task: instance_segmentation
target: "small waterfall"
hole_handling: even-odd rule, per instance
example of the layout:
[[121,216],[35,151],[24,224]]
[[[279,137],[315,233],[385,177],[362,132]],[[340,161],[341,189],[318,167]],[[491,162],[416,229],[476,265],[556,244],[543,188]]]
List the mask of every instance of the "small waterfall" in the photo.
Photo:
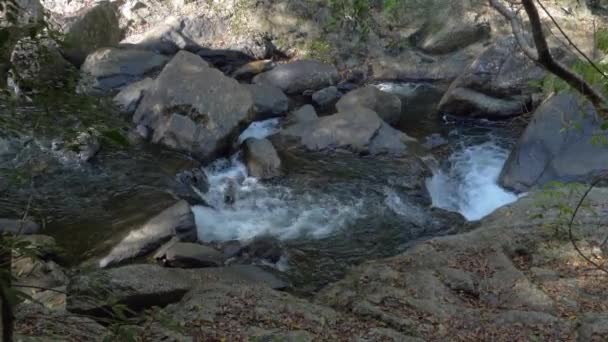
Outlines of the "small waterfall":
[[461,148],[450,156],[446,167],[441,167],[433,170],[434,176],[427,180],[427,186],[432,198],[433,206],[452,211],[460,212],[467,220],[472,221],[478,220],[488,215],[500,207],[511,203],[517,200],[517,195],[507,191],[498,185],[498,178],[502,168],[508,156],[508,151],[500,146],[494,140],[480,144]]
[[[205,241],[247,240],[265,234],[272,235],[282,239],[301,237],[321,238],[344,226],[360,216],[359,203],[355,201],[345,203],[330,195],[301,191],[295,191],[282,185],[262,183],[256,179],[248,176],[246,166],[242,163],[240,154],[237,153],[229,159],[219,159],[204,169],[210,186],[205,198],[211,207],[195,206],[192,209],[195,216],[199,239]],[[240,136],[239,142],[251,137],[263,138],[277,131],[278,120],[273,119],[254,123]],[[225,192],[230,185],[236,188],[236,200],[233,204],[225,203]]]

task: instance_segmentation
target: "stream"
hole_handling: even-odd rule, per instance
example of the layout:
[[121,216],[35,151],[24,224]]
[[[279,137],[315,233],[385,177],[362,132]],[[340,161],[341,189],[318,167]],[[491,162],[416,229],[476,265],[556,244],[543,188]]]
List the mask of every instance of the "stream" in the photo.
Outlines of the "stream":
[[[348,268],[365,261],[398,254],[417,241],[459,230],[454,216],[441,209],[460,213],[469,221],[479,220],[500,207],[516,200],[517,196],[497,186],[498,176],[517,135],[502,125],[486,122],[438,121],[427,119],[403,129],[419,139],[431,133],[439,134],[448,141],[430,165],[432,172],[426,179],[427,191],[411,189],[404,178],[408,165],[398,158],[357,156],[349,153],[323,153],[293,152],[282,156],[286,177],[263,182],[249,176],[239,154],[212,163],[203,167],[211,187],[204,199],[214,207],[193,206],[200,241],[207,242],[247,241],[261,237],[279,240],[283,250],[280,262],[270,265],[286,273],[299,293],[311,293],[329,282],[340,278]],[[65,249],[72,264],[76,265],[105,253],[130,229],[142,223],[170,203],[175,194],[170,190],[179,170],[200,166],[186,156],[145,145],[137,145],[119,149],[103,149],[92,163],[71,163],[50,152],[51,139],[24,135],[15,142],[8,153],[1,153],[0,179],[8,180],[1,199],[0,217],[19,215],[29,202],[31,214],[43,221],[44,233],[54,236]],[[249,137],[263,138],[276,132],[280,123],[279,118],[254,123],[240,135],[240,142]],[[224,193],[229,181],[237,184],[237,201],[231,205],[223,203]],[[129,126],[128,120],[119,118],[118,125]],[[25,108],[22,113],[30,116],[33,109]],[[40,168],[40,172],[31,174],[34,167]]]

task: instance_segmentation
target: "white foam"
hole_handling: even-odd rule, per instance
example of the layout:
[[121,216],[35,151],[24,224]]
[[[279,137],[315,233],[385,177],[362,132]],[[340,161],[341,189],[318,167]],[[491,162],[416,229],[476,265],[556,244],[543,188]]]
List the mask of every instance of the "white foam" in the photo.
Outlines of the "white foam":
[[238,139],[238,143],[240,144],[248,138],[256,138],[260,139],[265,138],[277,132],[279,128],[279,120],[280,119],[276,118],[266,120],[253,122],[249,127],[242,132]]
[[500,147],[495,142],[487,142],[482,144],[464,148],[454,153],[449,159],[449,168],[434,170],[434,176],[427,180],[427,186],[432,198],[433,206],[452,211],[460,212],[467,220],[472,221],[478,220],[490,214],[498,208],[518,200],[518,195],[507,191],[498,185],[498,178],[502,168],[508,156],[508,151]]
[[[344,203],[329,195],[306,193],[295,194],[287,187],[276,185],[266,185],[247,175],[246,168],[239,160],[239,156],[235,155],[229,160],[218,160],[206,169],[210,186],[209,192],[205,194],[207,202],[213,207],[195,206],[192,209],[195,216],[199,239],[205,241],[248,240],[260,235],[270,234],[281,239],[290,239],[303,236],[315,238],[324,237],[360,216],[360,204],[356,202]],[[234,204],[224,203],[224,194],[230,182],[237,185],[237,198]]]

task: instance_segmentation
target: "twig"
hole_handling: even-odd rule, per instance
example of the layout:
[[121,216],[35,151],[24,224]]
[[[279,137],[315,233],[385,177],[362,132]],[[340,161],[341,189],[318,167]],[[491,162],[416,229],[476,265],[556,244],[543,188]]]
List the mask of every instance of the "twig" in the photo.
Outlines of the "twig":
[[568,233],[571,243],[579,255],[586,261],[597,269],[602,271],[608,274],[608,269],[592,260],[583,253],[576,243],[573,233],[573,227],[575,219],[577,215],[585,200],[596,185],[597,186],[604,178],[604,176],[599,176],[596,180],[592,182],[583,195],[579,200],[571,217],[568,226]]
[[[539,5],[551,20],[556,27],[564,37],[567,41],[586,61],[604,78],[608,81],[608,75],[605,74],[593,60],[586,55],[571,39],[564,31],[540,0],[536,0]],[[595,29],[594,31],[594,38],[595,36]],[[594,40],[594,47],[595,45],[595,38]]]

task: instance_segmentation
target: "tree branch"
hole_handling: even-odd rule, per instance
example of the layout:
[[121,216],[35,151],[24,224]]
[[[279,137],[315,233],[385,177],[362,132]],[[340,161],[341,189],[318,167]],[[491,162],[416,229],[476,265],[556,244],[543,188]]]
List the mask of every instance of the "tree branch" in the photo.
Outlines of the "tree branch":
[[535,51],[527,42],[523,30],[523,25],[516,12],[509,9],[499,0],[489,0],[489,4],[510,22],[514,36],[525,54],[531,59],[565,82],[584,96],[591,102],[602,117],[608,116],[608,109],[606,100],[603,95],[587,82],[583,78],[555,59],[552,55],[544,34],[540,17],[533,0],[520,0],[529,19],[535,48]]

